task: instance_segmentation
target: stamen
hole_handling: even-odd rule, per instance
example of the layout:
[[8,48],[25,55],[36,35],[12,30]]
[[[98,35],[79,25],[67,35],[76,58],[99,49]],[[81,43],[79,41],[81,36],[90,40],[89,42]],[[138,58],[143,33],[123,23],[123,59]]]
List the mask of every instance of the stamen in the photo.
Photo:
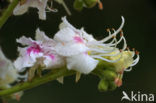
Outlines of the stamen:
[[129,51],[130,51],[129,47],[128,46],[125,48]]
[[[122,36],[117,42],[118,45],[120,42],[121,42],[124,37]],[[107,44],[105,45],[112,46],[117,45],[114,43],[112,44]]]
[[92,55],[93,56],[116,56],[120,54],[122,52],[118,52],[115,54],[104,54]]
[[109,27],[108,29],[106,29],[107,32],[111,32],[110,31]]
[[140,52],[136,51],[136,53],[135,51],[136,55],[139,55]]
[[19,2],[20,6],[24,5],[27,1],[28,0],[20,0]]
[[98,1],[98,6],[100,10],[103,10],[103,5],[101,1],[100,0],[96,0]]
[[133,51],[135,51],[135,48],[132,48]]
[[93,51],[94,53],[94,51],[100,53],[110,53],[114,51],[116,49],[114,48],[111,50],[106,51],[97,49],[91,48],[90,47],[89,51]]
[[123,36],[123,31],[121,30],[120,32],[120,36]]
[[137,57],[133,62],[131,65],[132,66],[136,65],[139,61],[140,57],[138,54]]
[[123,71],[130,72],[132,69],[132,67],[130,67],[126,69]]
[[119,58],[115,60],[111,60],[104,58],[100,56],[92,56],[91,54],[91,57],[99,59],[112,63],[116,62],[120,60],[122,56],[122,52]]
[[66,11],[68,15],[71,15],[71,12],[70,11],[66,5],[64,1],[65,0],[55,0],[59,3],[62,4]]
[[121,16],[122,20],[122,22],[119,28],[117,28],[119,29],[115,31],[117,32],[115,32],[110,36],[107,37],[102,40],[102,42],[105,42],[112,38],[114,36],[115,36],[120,32],[124,25],[125,21],[123,16]]
[[122,36],[123,38],[124,44],[122,50],[124,50],[128,47],[127,46],[126,40],[124,36]]

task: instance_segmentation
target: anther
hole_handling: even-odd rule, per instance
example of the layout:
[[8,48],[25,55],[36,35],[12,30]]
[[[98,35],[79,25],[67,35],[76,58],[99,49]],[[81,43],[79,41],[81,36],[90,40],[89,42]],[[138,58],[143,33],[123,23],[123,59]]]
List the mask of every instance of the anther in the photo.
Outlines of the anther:
[[116,36],[112,36],[112,38],[116,38]]
[[120,36],[123,36],[123,32],[124,31],[120,30]]
[[128,46],[125,48],[128,50],[130,50]]
[[132,48],[133,51],[135,51],[135,48]]
[[122,70],[117,73],[121,75],[124,73],[124,67]]
[[116,31],[114,30],[116,29],[112,28],[113,31]]
[[120,33],[120,37],[124,36],[123,35],[123,33]]
[[139,55],[140,52],[136,50],[135,53],[137,55]]
[[124,50],[121,49],[118,51],[122,52]]
[[20,0],[19,2],[20,6],[26,3],[27,0]]
[[103,5],[101,1],[99,0],[97,0],[99,9],[102,10],[103,10]]
[[109,27],[108,29],[106,29],[107,32],[111,32],[110,31]]

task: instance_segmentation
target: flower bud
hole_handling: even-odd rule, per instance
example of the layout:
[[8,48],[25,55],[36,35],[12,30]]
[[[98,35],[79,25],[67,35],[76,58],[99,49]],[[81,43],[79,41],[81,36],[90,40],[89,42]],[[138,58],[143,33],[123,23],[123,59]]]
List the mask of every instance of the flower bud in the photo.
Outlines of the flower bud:
[[105,70],[101,72],[102,76],[108,80],[109,80],[113,81],[117,76],[118,75],[114,72],[110,70]]
[[101,79],[98,85],[98,87],[99,91],[103,92],[107,91],[108,87],[108,81],[104,79]]
[[92,8],[93,7],[97,4],[97,0],[84,0],[84,2],[88,8]]
[[109,85],[108,90],[111,91],[115,90],[117,87],[117,85],[113,82],[115,81],[109,81]]
[[81,11],[83,8],[84,3],[83,0],[75,0],[73,6],[75,7],[73,8],[79,11]]

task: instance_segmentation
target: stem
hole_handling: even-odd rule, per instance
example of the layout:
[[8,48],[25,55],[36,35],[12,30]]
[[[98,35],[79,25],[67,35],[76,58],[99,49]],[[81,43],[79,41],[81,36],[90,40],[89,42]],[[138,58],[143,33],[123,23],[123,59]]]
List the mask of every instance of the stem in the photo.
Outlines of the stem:
[[21,84],[18,84],[11,88],[4,90],[0,91],[0,96],[5,96],[10,95],[12,94],[20,91],[29,89],[40,85],[46,83],[50,81],[55,80],[59,77],[64,76],[69,76],[75,74],[75,73],[74,71],[70,71],[66,69],[56,69],[58,70],[53,70],[53,71],[47,74],[40,78],[41,77],[37,77],[32,80],[33,81],[28,81]]
[[11,4],[9,6],[4,12],[1,18],[0,19],[0,29],[2,27],[12,13],[17,4],[18,4],[19,0],[13,0]]

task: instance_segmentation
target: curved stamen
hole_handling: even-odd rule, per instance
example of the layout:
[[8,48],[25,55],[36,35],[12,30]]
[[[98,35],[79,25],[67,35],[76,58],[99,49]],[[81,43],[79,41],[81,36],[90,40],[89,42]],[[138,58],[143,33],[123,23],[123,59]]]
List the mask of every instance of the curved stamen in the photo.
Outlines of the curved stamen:
[[[133,51],[132,57],[136,56],[135,55],[135,52]],[[129,49],[128,51],[130,51]]]
[[132,66],[136,65],[139,61],[140,57],[138,54],[137,57],[133,62],[131,65]]
[[62,2],[61,3],[63,6],[68,15],[71,15],[71,12],[70,11],[63,0],[61,0]]
[[99,59],[112,63],[116,62],[120,60],[122,56],[122,52],[120,56],[118,59],[114,60],[110,60],[100,56],[91,56],[91,57]]
[[101,42],[105,42],[112,38],[112,37],[117,35],[122,29],[124,25],[125,21],[123,16],[121,16],[122,20],[122,22],[119,28],[118,27],[118,31],[117,29],[114,33],[100,41]]
[[130,67],[126,69],[123,71],[130,72],[132,69],[132,67]]
[[92,48],[90,49],[89,50],[89,51],[101,53],[110,53],[114,51],[116,49],[114,48],[111,50],[107,50],[107,51],[96,49]]
[[[122,35],[118,41],[117,40],[117,44],[118,44],[122,41],[124,37]],[[116,45],[116,43],[111,43],[113,44],[106,44],[104,45],[112,46]]]
[[96,55],[101,56],[117,56],[122,53],[118,51],[117,53],[113,54],[103,54],[91,55],[94,56],[98,56]]
[[123,46],[122,50],[125,50],[127,47],[127,45],[125,37],[123,36],[124,45]]
[[[99,50],[100,48],[95,49],[93,48],[89,49],[92,51],[94,51],[100,53],[110,53],[116,50],[116,44],[114,48],[113,46],[113,48],[109,50],[107,48],[107,51]],[[117,43],[116,37],[114,37],[116,42]],[[96,44],[95,43],[95,45],[96,45]],[[103,49],[104,49],[104,48],[103,47]]]

